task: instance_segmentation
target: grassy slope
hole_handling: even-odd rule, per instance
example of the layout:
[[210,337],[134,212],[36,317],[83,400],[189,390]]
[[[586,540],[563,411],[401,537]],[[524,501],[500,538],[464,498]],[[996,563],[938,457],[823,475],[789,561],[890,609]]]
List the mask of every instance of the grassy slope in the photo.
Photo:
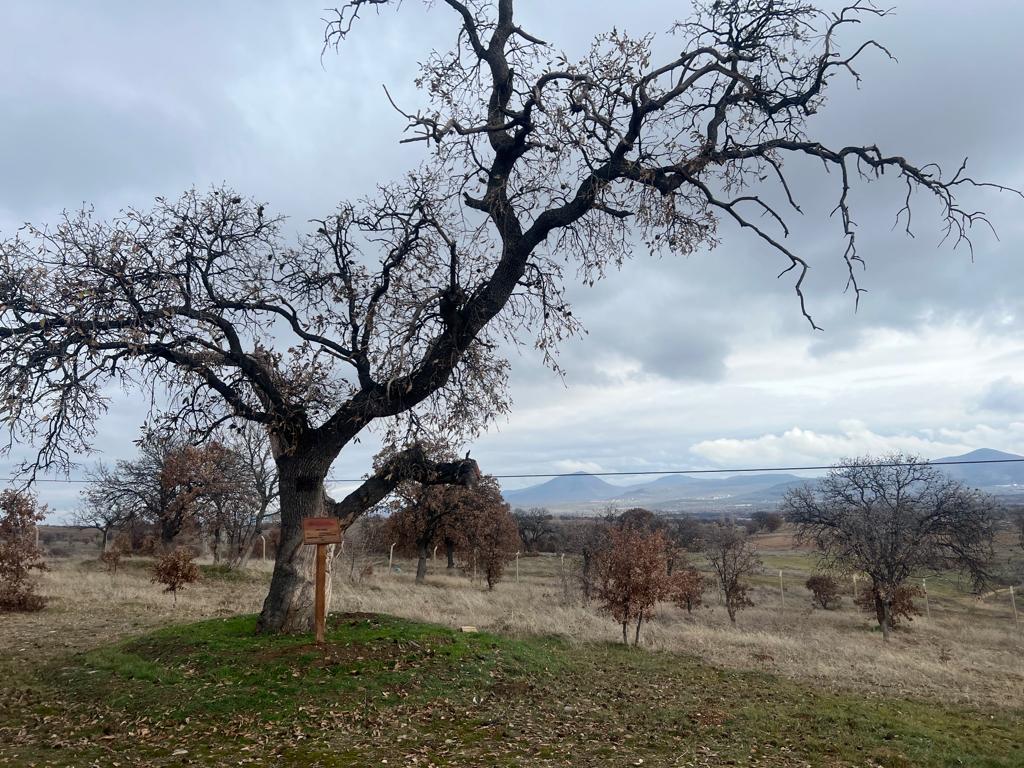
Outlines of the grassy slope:
[[720,670],[678,654],[638,652],[607,644],[571,646],[554,639],[513,639],[482,634],[458,634],[444,628],[380,616],[332,616],[326,647],[318,649],[302,637],[254,637],[252,616],[169,628],[125,643],[77,655],[50,665],[0,703],[0,765],[181,765],[409,765],[637,765],[1024,766],[1022,713],[965,712],[922,703],[819,693],[806,686],[759,673]]

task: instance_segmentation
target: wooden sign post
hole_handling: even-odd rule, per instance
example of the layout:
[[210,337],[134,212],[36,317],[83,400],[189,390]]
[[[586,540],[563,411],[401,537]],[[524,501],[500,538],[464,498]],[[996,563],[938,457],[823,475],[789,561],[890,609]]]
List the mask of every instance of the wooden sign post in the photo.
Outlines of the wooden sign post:
[[326,560],[327,546],[331,544],[340,544],[342,540],[340,521],[336,518],[304,518],[303,523],[304,545],[316,545],[315,566],[315,603],[314,608],[315,640],[317,644],[323,644],[325,635],[326,605]]

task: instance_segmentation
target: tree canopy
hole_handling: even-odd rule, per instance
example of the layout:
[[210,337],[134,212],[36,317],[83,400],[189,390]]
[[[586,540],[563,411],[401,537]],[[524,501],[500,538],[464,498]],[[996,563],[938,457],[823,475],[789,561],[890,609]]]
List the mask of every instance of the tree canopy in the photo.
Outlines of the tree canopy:
[[825,565],[863,573],[870,578],[881,627],[887,639],[891,623],[891,607],[900,589],[912,576],[950,569],[965,572],[979,587],[988,581],[995,527],[995,502],[990,496],[969,488],[918,457],[892,453],[880,458],[865,457],[841,461],[817,484],[790,490],[781,505],[789,520],[797,525],[798,538],[816,543]]

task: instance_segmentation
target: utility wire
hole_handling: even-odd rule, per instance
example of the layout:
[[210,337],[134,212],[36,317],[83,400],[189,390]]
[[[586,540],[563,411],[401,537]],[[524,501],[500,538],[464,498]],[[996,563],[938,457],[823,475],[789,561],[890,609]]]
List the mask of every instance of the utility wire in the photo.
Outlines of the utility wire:
[[[714,474],[764,473],[802,471],[817,471],[833,469],[838,465],[805,466],[705,469],[623,471],[580,472],[503,474],[491,475],[498,479],[556,478],[583,475],[600,477],[613,476],[689,475]],[[892,468],[927,464],[931,466],[947,466],[1024,463],[1024,458],[1008,459],[968,460],[962,461],[888,462],[857,465],[872,468]],[[73,478],[36,478],[35,483],[60,483],[71,484],[90,483],[89,479]],[[335,483],[362,483],[366,478],[355,479],[327,478],[324,482]],[[8,478],[1,479],[7,482],[20,482],[19,478]]]

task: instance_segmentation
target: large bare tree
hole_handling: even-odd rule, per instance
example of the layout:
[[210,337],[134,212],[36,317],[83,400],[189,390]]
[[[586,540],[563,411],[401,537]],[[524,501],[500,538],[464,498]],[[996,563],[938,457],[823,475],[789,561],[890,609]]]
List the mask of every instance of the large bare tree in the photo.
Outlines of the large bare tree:
[[[785,243],[787,215],[799,210],[784,164],[791,157],[813,158],[836,179],[836,210],[854,295],[858,261],[849,194],[853,183],[887,175],[906,184],[905,222],[915,191],[935,200],[952,241],[960,244],[983,215],[960,205],[955,193],[976,183],[959,167],[951,176],[873,145],[829,146],[809,134],[808,116],[823,107],[833,77],[852,75],[861,56],[887,52],[873,41],[841,46],[842,33],[864,17],[884,14],[865,1],[828,14],[801,0],[739,0],[699,3],[692,19],[674,24],[677,54],[655,62],[651,37],[631,37],[616,29],[598,37],[582,60],[572,61],[516,21],[513,0],[442,0],[454,23],[454,46],[426,56],[418,82],[428,102],[418,110],[396,104],[409,121],[405,141],[423,141],[425,160],[412,173],[358,203],[343,203],[297,242],[285,241],[281,220],[264,205],[224,189],[166,200],[101,223],[86,210],[49,227],[30,227],[0,246],[0,391],[12,440],[36,446],[27,470],[62,466],[91,445],[93,423],[106,407],[110,384],[161,389],[162,418],[191,429],[197,439],[225,421],[260,423],[271,434],[280,478],[281,546],[259,625],[266,632],[309,627],[311,559],[301,544],[301,520],[314,515],[335,515],[346,526],[405,479],[439,483],[471,478],[476,469],[469,461],[434,464],[414,445],[374,472],[359,489],[338,502],[326,497],[323,483],[336,456],[371,424],[386,422],[399,439],[410,434],[408,426],[476,431],[504,408],[505,363],[497,344],[532,338],[549,357],[562,337],[579,329],[562,293],[565,268],[592,282],[629,255],[635,241],[651,252],[683,254],[716,244],[716,225],[723,217],[754,233],[793,279],[801,311],[811,320],[802,289],[808,262]],[[325,46],[336,46],[351,34],[360,14],[387,0],[352,0],[339,8],[326,27]],[[786,207],[773,207],[761,185],[781,188]]]
[[978,587],[988,581],[995,527],[995,500],[966,486],[915,456],[894,454],[878,458],[866,457],[847,460],[835,466],[820,482],[789,491],[781,507],[789,520],[797,524],[798,538],[817,544],[825,565],[861,572],[869,577],[877,618],[885,640],[889,639],[894,616],[893,607],[902,587],[913,577],[950,569],[966,572]]

